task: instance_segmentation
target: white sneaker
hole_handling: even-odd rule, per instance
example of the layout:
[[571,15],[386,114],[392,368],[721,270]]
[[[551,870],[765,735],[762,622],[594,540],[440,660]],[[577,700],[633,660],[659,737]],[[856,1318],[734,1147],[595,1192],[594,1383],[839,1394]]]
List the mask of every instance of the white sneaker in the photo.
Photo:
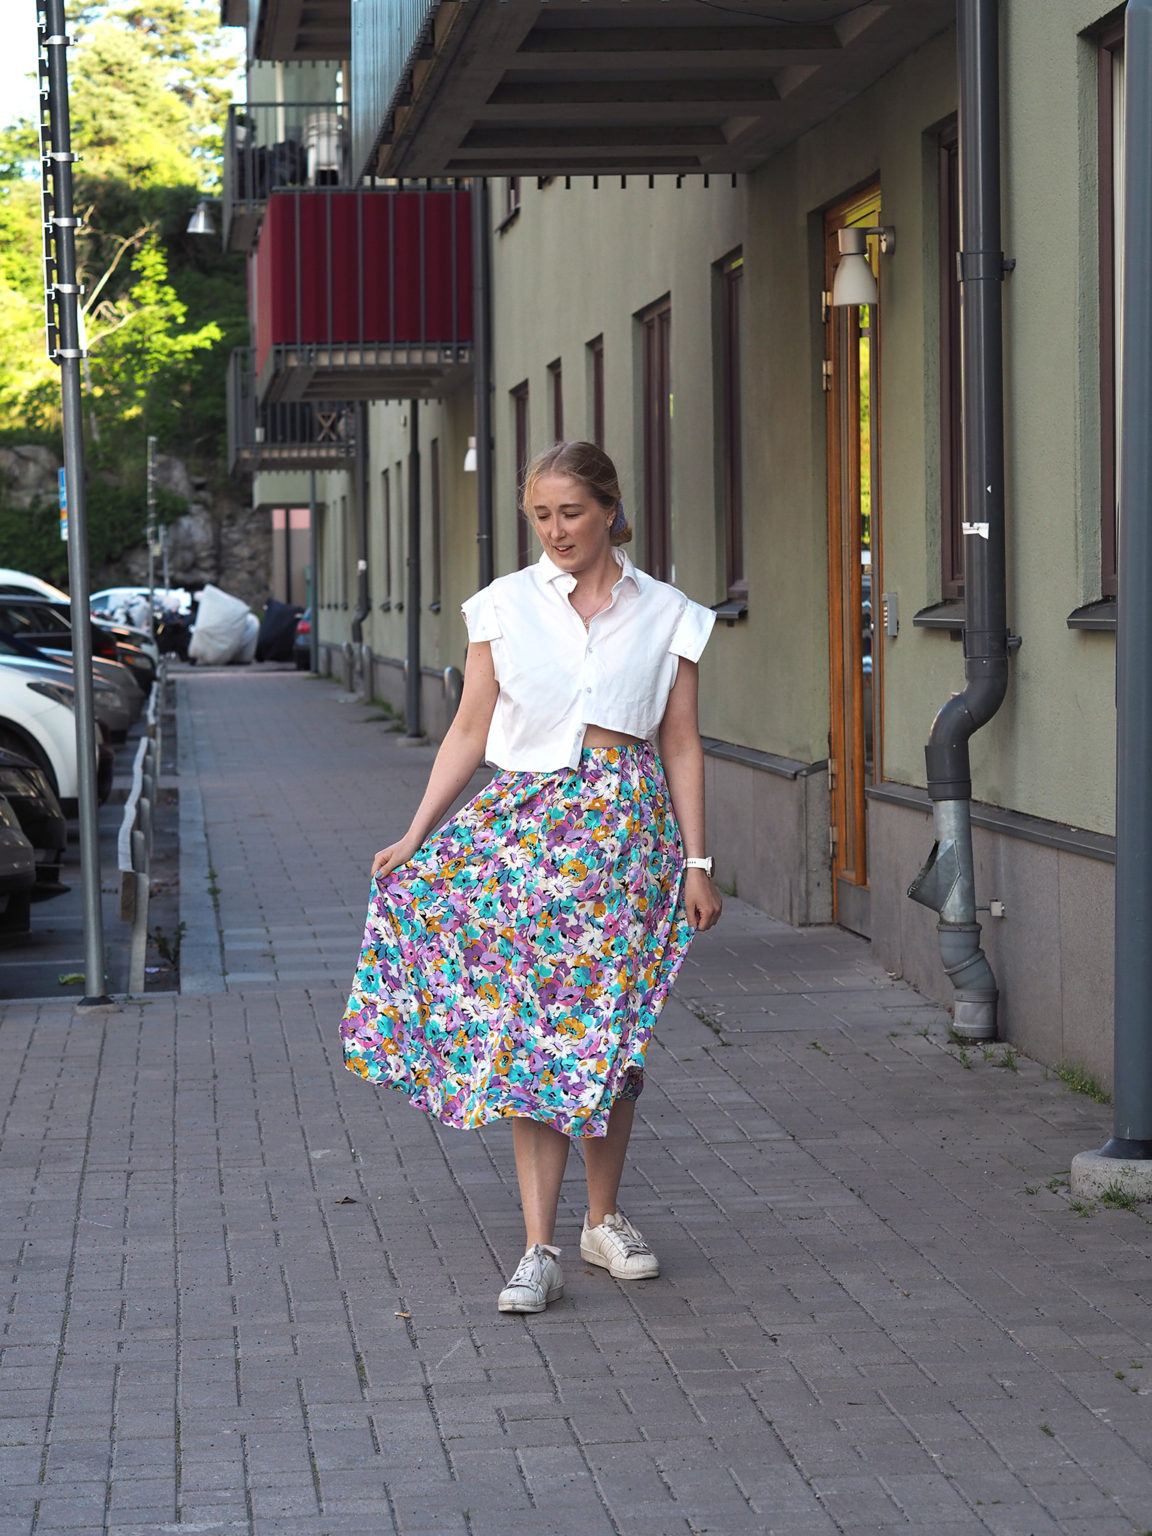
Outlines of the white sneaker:
[[589,1227],[586,1213],[580,1244],[581,1257],[587,1262],[607,1268],[612,1276],[620,1280],[637,1280],[657,1277],[660,1272],[659,1262],[639,1231],[619,1212],[606,1215],[604,1221],[596,1227]]
[[513,1313],[538,1313],[543,1311],[549,1303],[560,1298],[564,1290],[563,1274],[556,1260],[561,1250],[547,1245],[535,1244],[526,1251],[510,1280],[498,1297],[498,1311]]

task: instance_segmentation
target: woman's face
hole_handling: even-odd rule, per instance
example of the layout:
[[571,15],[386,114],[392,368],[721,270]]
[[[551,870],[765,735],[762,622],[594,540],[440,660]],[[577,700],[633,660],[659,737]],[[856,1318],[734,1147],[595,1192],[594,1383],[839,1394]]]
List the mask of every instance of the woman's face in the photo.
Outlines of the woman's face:
[[601,562],[611,550],[609,532],[613,514],[600,504],[583,482],[564,474],[546,473],[538,476],[532,487],[530,512],[536,532],[547,555],[562,570],[577,574]]

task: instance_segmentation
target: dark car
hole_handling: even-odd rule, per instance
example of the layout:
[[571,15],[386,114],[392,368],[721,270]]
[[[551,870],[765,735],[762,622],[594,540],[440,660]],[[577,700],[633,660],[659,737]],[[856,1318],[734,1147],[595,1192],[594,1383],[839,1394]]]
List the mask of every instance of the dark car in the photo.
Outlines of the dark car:
[[[46,648],[72,649],[71,607],[66,603],[36,596],[0,592],[0,628],[29,643]],[[90,630],[93,656],[126,663],[144,692],[150,688],[155,675],[155,666],[150,656],[127,640],[130,632],[118,633],[116,627],[91,622]]]
[[31,893],[36,881],[35,855],[31,844],[21,829],[17,816],[7,800],[0,794],[0,935],[23,934],[30,928],[30,909]]
[[62,893],[68,888],[60,883],[61,858],[67,845],[67,821],[43,771],[23,755],[0,749],[0,795],[6,800],[34,851],[35,867],[35,886],[31,893],[33,899],[42,899]]

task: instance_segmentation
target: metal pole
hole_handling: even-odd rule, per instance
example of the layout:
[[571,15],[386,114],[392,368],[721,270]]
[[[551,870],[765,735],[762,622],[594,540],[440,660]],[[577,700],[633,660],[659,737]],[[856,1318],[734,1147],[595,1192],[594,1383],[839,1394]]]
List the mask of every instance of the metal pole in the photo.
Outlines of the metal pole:
[[106,994],[97,813],[96,736],[92,681],[93,656],[88,574],[78,300],[75,248],[76,217],[74,210],[66,53],[67,41],[63,0],[38,0],[38,25],[41,53],[40,74],[47,77],[47,120],[41,122],[48,352],[61,368],[63,445],[68,509],[69,577],[72,615],[82,899],[85,957],[85,993],[80,1006],[108,1005],[111,1000]]
[[310,669],[314,674],[319,672],[317,573],[318,573],[318,540],[316,484],[316,473],[314,469],[310,471],[309,505],[310,509],[309,541],[310,545],[309,602],[311,617],[310,644]]
[[150,434],[147,439],[146,482],[147,505],[146,534],[148,549],[149,625],[150,633],[155,634],[154,605],[155,581],[155,559],[157,539],[156,519],[155,472],[156,437]]
[[1147,937],[1152,902],[1152,441],[1148,431],[1152,402],[1152,93],[1143,87],[1152,69],[1152,0],[1128,0],[1125,39],[1125,114],[1122,342],[1118,556],[1117,704],[1118,709],[1115,917],[1114,1135],[1101,1151],[1110,1158],[1152,1160],[1152,946]]
[[408,482],[407,631],[406,693],[406,736],[409,740],[422,738],[421,697],[420,623],[421,619],[420,496],[419,401],[413,398],[409,403],[410,439]]
[[492,360],[492,329],[490,259],[491,239],[488,179],[478,176],[473,178],[471,196],[473,281],[473,356],[475,404],[478,572],[480,588],[490,585],[494,577],[491,388]]

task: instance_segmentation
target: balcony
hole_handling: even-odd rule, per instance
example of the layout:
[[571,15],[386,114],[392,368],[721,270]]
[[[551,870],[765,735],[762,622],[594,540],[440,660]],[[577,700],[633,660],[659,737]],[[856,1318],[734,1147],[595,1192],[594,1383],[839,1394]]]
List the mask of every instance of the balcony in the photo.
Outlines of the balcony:
[[759,16],[737,4],[711,6],[683,0],[468,0],[467,4],[419,0],[358,0],[352,8],[352,165],[357,174],[389,177],[486,174],[731,173],[749,171],[842,107],[906,56],[954,23],[954,0],[897,0],[893,3],[838,6],[829,18],[827,0],[789,0],[787,18]]
[[256,397],[254,348],[241,348],[232,352],[227,377],[228,464],[231,472],[256,473],[275,470],[338,468],[356,455],[355,407],[347,402],[297,401],[261,405]]
[[249,251],[254,244],[270,193],[280,188],[353,186],[349,171],[349,122],[345,106],[332,102],[239,103],[229,107],[224,146],[223,207],[223,238],[226,251]]
[[250,271],[257,395],[265,405],[278,401],[443,398],[470,377],[472,332],[471,223],[468,191],[422,188],[272,191]]

